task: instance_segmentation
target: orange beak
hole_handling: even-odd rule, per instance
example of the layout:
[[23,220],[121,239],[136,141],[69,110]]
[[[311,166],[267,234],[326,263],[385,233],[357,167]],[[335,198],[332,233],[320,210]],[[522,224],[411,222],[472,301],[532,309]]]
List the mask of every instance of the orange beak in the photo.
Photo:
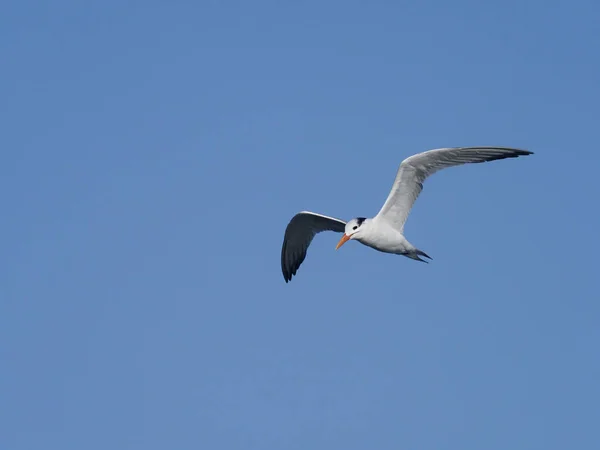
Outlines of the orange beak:
[[344,233],[344,234],[338,243],[336,247],[336,251],[338,249],[346,242],[350,239],[350,236],[349,236]]

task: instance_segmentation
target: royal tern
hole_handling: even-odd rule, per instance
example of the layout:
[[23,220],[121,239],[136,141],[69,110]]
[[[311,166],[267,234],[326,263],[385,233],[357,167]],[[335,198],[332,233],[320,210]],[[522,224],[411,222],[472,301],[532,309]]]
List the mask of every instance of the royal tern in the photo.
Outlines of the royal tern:
[[471,163],[479,163],[534,154],[530,151],[503,147],[456,147],[435,149],[410,156],[401,163],[391,190],[383,206],[376,216],[372,218],[357,217],[348,222],[308,211],[303,211],[295,215],[286,227],[281,255],[282,272],[286,283],[294,276],[306,257],[307,250],[315,235],[323,231],[332,231],[344,234],[336,246],[336,250],[349,240],[356,240],[365,245],[382,252],[402,255],[415,260],[426,262],[420,256],[432,259],[424,252],[415,247],[404,238],[404,225],[412,207],[423,187],[423,182],[430,176],[441,169]]

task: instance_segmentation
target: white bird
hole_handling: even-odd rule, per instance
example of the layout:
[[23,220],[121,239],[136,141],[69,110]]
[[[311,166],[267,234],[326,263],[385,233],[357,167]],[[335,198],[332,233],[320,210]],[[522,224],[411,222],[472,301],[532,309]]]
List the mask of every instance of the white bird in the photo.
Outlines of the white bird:
[[286,284],[294,276],[305,258],[310,244],[316,234],[325,231],[344,233],[337,245],[336,250],[349,240],[356,240],[365,245],[382,252],[402,255],[418,261],[427,262],[419,257],[432,258],[408,242],[404,236],[404,225],[412,207],[423,187],[423,183],[427,177],[444,168],[471,163],[479,163],[534,154],[529,151],[503,147],[456,147],[435,149],[411,156],[401,163],[391,190],[383,206],[376,216],[372,218],[357,217],[348,222],[308,211],[302,211],[293,217],[286,228],[282,247],[281,258],[282,271]]

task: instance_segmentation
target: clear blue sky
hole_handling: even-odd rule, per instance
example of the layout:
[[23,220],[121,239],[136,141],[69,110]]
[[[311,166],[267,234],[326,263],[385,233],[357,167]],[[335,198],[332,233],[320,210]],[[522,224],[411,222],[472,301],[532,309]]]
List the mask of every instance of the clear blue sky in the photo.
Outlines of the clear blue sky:
[[[600,71],[598,1],[320,2],[316,1],[82,2],[8,2],[0,12],[0,152],[1,255],[0,289],[0,448],[8,450],[205,449],[249,450],[416,449],[556,450],[600,448],[600,297],[598,287]],[[531,157],[446,170],[429,179],[406,225],[407,238],[435,259],[429,265],[374,251],[353,241],[336,252],[337,234],[319,234],[296,278],[286,285],[279,267],[284,228],[294,213],[306,209],[344,218],[375,215],[385,199],[400,161],[411,154],[437,147],[466,145],[516,146],[536,152]]]

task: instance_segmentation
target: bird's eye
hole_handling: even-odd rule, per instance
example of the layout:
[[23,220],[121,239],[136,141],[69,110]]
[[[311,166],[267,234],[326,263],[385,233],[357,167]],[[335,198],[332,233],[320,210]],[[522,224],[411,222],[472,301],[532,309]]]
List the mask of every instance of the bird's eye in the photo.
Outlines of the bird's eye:
[[355,226],[354,225],[353,230],[355,230],[359,227],[357,226]]

